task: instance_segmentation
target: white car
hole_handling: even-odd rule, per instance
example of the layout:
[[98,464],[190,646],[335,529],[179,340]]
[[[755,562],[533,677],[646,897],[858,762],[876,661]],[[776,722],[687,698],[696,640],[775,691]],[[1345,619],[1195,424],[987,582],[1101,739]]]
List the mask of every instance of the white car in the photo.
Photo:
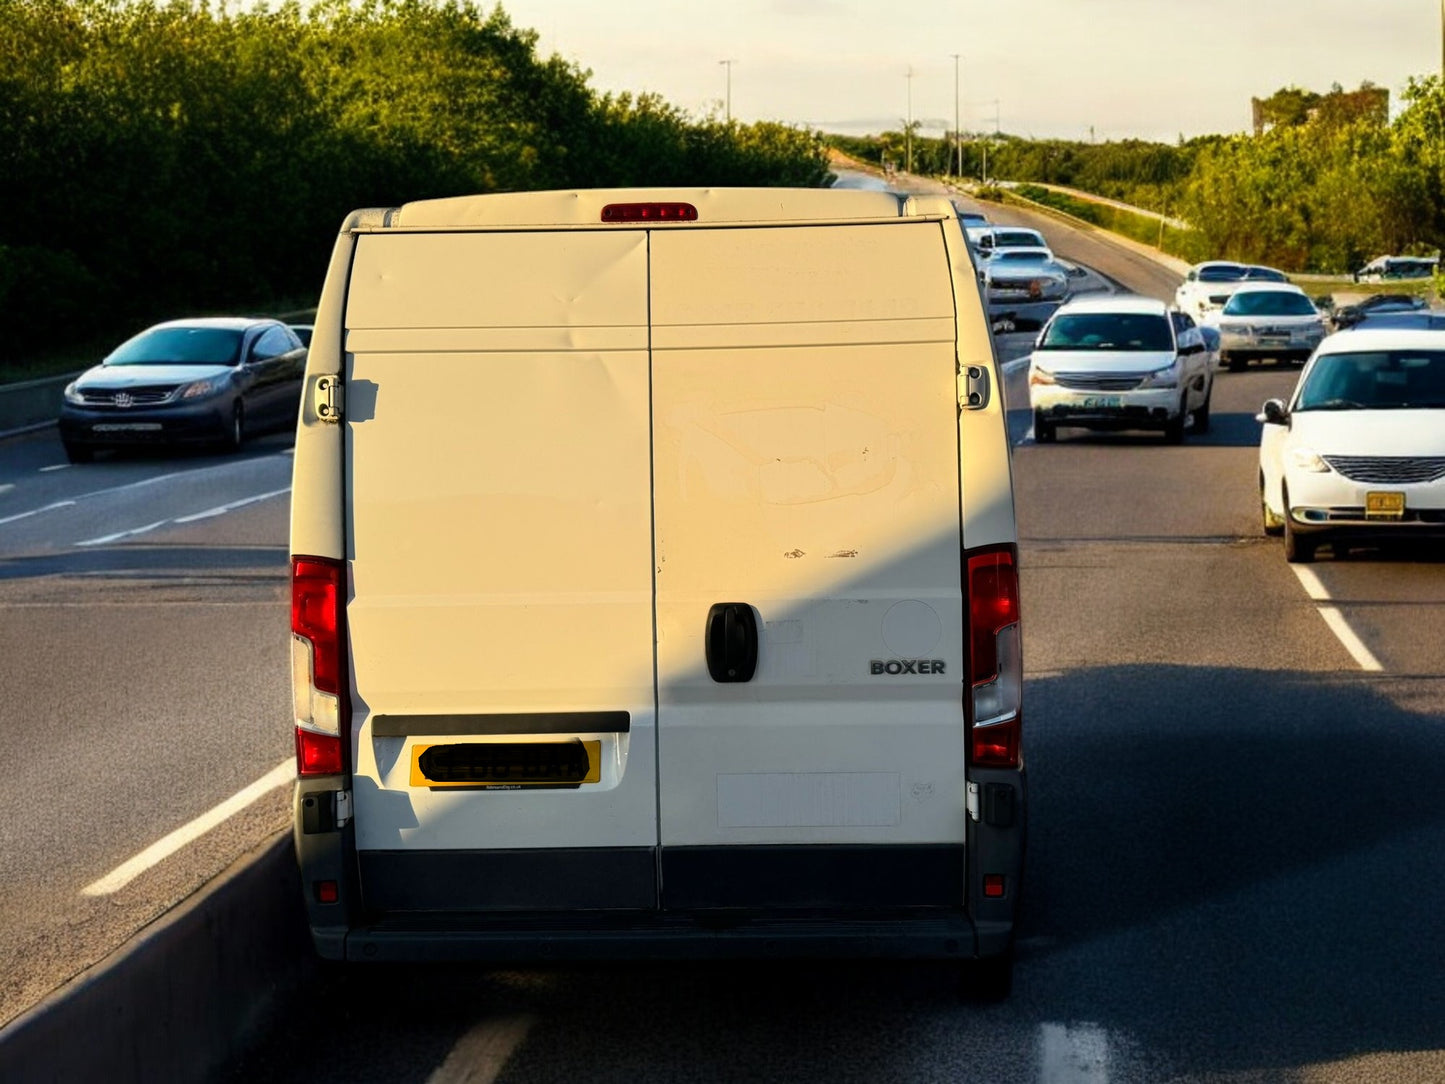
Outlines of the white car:
[[1183,282],[1176,290],[1175,304],[1182,310],[1201,322],[1224,306],[1238,287],[1247,282],[1288,282],[1287,276],[1281,271],[1265,266],[1244,264],[1233,261],[1207,261],[1190,267]]
[[1219,358],[1231,372],[1242,371],[1250,359],[1275,358],[1282,361],[1305,361],[1326,335],[1325,318],[1301,288],[1288,283],[1266,282],[1247,282],[1239,284],[1219,313],[1211,313],[1206,319],[1220,332]]
[[1288,404],[1275,398],[1266,402],[1258,418],[1263,424],[1259,463],[1259,481],[1264,532],[1283,535],[1288,562],[1311,562],[1319,546],[1331,544],[1337,557],[1342,543],[1412,537],[1445,538],[1445,331],[1361,329],[1329,336],[1305,367]]
[[995,304],[1014,302],[1065,301],[1070,293],[1069,275],[1066,269],[1053,260],[1047,248],[1008,247],[997,251],[984,265],[983,276],[988,303]]
[[1136,295],[1071,301],[1058,309],[1041,332],[1030,360],[1029,382],[1036,442],[1054,442],[1058,426],[1072,426],[1104,430],[1161,429],[1170,443],[1181,442],[1191,414],[1196,432],[1208,431],[1210,419],[1214,358],[1193,318],[1157,300]]

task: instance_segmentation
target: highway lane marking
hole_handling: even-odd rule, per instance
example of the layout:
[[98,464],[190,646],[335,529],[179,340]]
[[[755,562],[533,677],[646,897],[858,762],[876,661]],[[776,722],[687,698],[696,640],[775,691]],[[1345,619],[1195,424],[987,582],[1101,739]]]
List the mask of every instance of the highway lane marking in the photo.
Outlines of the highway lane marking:
[[6,524],[44,513],[45,512],[74,505],[76,500],[64,500],[39,508],[16,514],[0,519],[0,525]]
[[39,468],[39,472],[43,473],[48,472],[52,472],[67,469],[72,465],[66,463],[56,464]]
[[428,1078],[427,1084],[489,1084],[496,1079],[517,1047],[522,1043],[534,1022],[533,1015],[521,1014],[479,1022],[458,1041],[442,1064]]
[[15,487],[13,483],[7,484],[0,484],[0,494],[7,492]]
[[1110,1046],[1107,1033],[1100,1027],[1090,1024],[1065,1025],[1054,1023],[1044,1023],[1040,1026],[1039,1043],[1039,1080],[1051,1084],[1107,1084],[1110,1078]]
[[290,492],[291,486],[269,492],[239,499],[220,506],[182,517],[175,518],[174,523],[183,524],[221,515],[241,507]]
[[[1317,605],[1317,610],[1324,621],[1362,670],[1373,672],[1383,672],[1383,666],[1348,623],[1339,609],[1335,606]],[[1318,604],[1334,601],[1328,590],[1314,571],[1302,565],[1295,564],[1289,566],[1294,572],[1309,597]]]
[[294,781],[296,769],[294,759],[288,758],[268,773],[210,810],[167,835],[82,890],[83,895],[95,897],[113,894],[142,874],[277,788]]
[[74,546],[83,547],[101,545],[146,533],[167,523],[166,519],[146,525],[117,532],[96,538],[75,542]]

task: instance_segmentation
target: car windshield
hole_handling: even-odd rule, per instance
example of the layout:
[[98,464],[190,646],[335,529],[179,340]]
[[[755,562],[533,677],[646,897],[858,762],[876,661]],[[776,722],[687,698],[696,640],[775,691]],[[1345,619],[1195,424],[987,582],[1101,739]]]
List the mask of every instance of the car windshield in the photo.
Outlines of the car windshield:
[[1445,350],[1396,349],[1370,352],[1325,354],[1317,357],[1297,396],[1294,411],[1365,409],[1445,409]]
[[239,360],[243,333],[238,329],[213,327],[164,327],[145,331],[122,344],[105,359],[104,364],[110,366],[147,364],[188,365],[193,364],[236,365]]
[[1206,282],[1231,282],[1244,280],[1246,273],[1246,269],[1239,265],[1214,265],[1201,268],[1198,274],[1198,280]]
[[1262,290],[1235,293],[1222,310],[1225,316],[1301,316],[1314,315],[1318,312],[1308,298],[1300,293],[1288,291]]
[[1163,315],[1144,313],[1080,313],[1059,315],[1047,326],[1038,349],[1077,350],[1146,351],[1173,351],[1174,345],[1168,321]]
[[1284,273],[1274,269],[1260,266],[1251,266],[1247,271],[1245,276],[1246,280],[1258,281],[1289,282],[1288,278]]
[[1017,250],[1001,252],[994,257],[994,263],[998,264],[1005,263],[1037,263],[1046,260],[1046,254],[1041,251]]

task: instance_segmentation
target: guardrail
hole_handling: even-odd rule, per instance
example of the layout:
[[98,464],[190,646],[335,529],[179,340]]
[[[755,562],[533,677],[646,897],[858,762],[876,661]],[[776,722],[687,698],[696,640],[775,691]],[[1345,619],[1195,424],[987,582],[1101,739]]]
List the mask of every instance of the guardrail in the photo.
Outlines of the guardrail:
[[63,402],[62,394],[65,386],[80,375],[81,370],[55,376],[11,384],[0,385],[0,437],[14,435],[54,424]]

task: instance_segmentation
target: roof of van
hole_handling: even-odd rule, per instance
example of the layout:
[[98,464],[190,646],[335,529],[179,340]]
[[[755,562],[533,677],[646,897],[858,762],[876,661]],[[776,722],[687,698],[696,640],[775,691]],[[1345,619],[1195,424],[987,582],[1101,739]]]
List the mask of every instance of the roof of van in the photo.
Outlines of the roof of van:
[[417,201],[395,208],[356,212],[348,221],[347,228],[471,228],[493,226],[602,226],[602,210],[609,204],[642,203],[688,203],[697,209],[697,220],[692,223],[658,222],[628,222],[617,227],[673,228],[716,223],[767,222],[818,222],[893,219],[920,216],[954,217],[953,207],[945,196],[918,196],[876,191],[811,188],[632,188],[502,193]]

